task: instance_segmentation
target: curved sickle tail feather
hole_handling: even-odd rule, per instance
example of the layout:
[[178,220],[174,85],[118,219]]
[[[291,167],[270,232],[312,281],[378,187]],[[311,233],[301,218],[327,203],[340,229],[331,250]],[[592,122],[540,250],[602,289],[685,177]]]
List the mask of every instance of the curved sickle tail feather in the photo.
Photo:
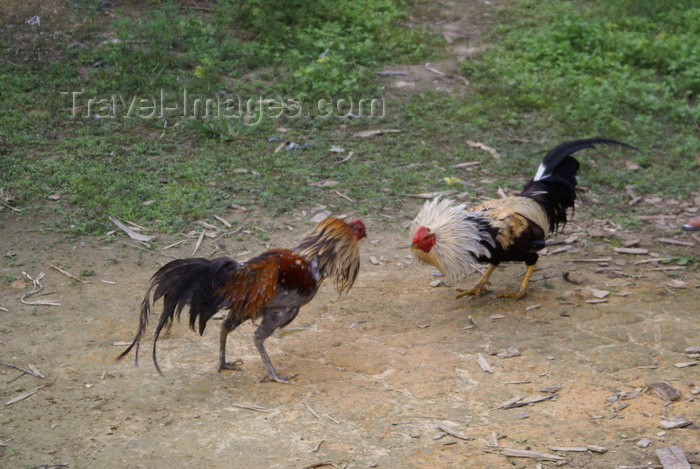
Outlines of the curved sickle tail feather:
[[604,138],[591,138],[569,141],[559,144],[547,153],[538,168],[536,175],[524,187],[521,193],[522,196],[531,198],[538,202],[546,212],[549,220],[549,232],[555,232],[562,225],[566,224],[567,220],[566,210],[573,207],[576,196],[576,175],[579,168],[579,162],[572,155],[577,151],[599,145],[616,145],[639,151],[637,148],[616,140]]
[[119,355],[118,359],[124,358],[135,346],[135,361],[137,365],[140,341],[148,323],[151,310],[151,294],[153,290],[153,304],[163,297],[163,309],[154,335],[153,350],[153,359],[157,371],[162,374],[156,358],[156,343],[164,326],[171,323],[175,315],[179,318],[183,308],[189,304],[189,325],[193,329],[198,317],[199,319],[198,333],[203,333],[207,321],[220,309],[227,306],[224,293],[219,289],[239,269],[241,264],[227,256],[211,260],[196,258],[179,259],[170,262],[159,269],[153,276],[149,287],[141,304],[138,330],[133,341],[124,352]]

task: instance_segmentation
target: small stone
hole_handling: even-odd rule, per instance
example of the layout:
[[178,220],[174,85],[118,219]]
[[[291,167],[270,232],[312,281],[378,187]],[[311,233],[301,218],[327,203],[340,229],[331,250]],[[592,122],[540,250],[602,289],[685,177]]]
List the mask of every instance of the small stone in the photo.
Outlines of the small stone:
[[640,447],[645,448],[649,447],[652,443],[652,441],[651,440],[646,438],[642,438],[635,444]]
[[677,399],[681,396],[681,392],[677,389],[664,382],[655,382],[648,385],[659,397],[666,401],[671,402]]
[[659,422],[659,427],[663,429],[671,429],[680,428],[688,426],[692,424],[692,420],[681,416],[675,416]]

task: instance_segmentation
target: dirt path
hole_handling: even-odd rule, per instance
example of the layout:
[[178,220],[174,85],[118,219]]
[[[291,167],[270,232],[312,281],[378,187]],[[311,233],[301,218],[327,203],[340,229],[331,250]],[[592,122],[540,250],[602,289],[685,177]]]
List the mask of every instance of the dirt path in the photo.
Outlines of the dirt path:
[[[653,257],[616,254],[608,236],[625,239],[640,237],[639,247],[675,261],[698,255],[698,247],[658,243],[661,236],[694,243],[694,237],[678,236],[671,219],[660,218],[643,233],[623,233],[613,224],[575,222],[559,238],[569,250],[556,253],[557,245],[540,261],[529,295],[519,302],[495,298],[496,293],[516,288],[524,269],[511,264],[493,274],[492,294],[456,301],[452,287],[435,286],[431,268],[416,265],[408,256],[408,236],[399,226],[417,212],[417,204],[409,204],[393,224],[367,219],[370,240],[362,244],[362,274],[348,296],[339,299],[327,285],[286,330],[266,343],[273,362],[281,374],[299,373],[290,385],[258,382],[265,372],[252,341],[253,326],[246,324],[229,337],[228,352],[244,361],[242,372],[217,373],[218,325],[212,322],[201,338],[180,322],[159,343],[159,360],[165,376],[158,376],[151,362],[148,335],[138,369],[131,360],[114,362],[137,327],[137,310],[150,275],[168,259],[191,255],[196,239],[156,254],[127,239],[68,238],[43,230],[42,220],[0,209],[0,278],[17,282],[0,282],[0,363],[39,368],[43,379],[0,364],[0,467],[139,468],[206,467],[263,468],[303,468],[326,462],[340,468],[474,468],[537,467],[535,459],[506,457],[503,448],[549,453],[564,458],[566,467],[605,468],[659,464],[654,451],[674,445],[681,448],[693,467],[700,467],[698,366],[678,367],[674,364],[698,362],[686,349],[700,346],[697,265],[636,263]],[[446,58],[431,67],[449,75],[457,71],[457,59],[472,53],[489,15],[475,2],[446,2],[437,28],[451,46]],[[234,239],[204,240],[198,256],[230,255],[243,259],[270,246],[288,246],[310,227],[307,218],[293,216],[288,220],[245,219],[245,225],[270,227],[270,241],[263,243],[252,229]],[[389,87],[420,90],[426,86],[457,94],[466,87],[460,79],[441,76],[421,65],[407,68],[409,75],[386,78]],[[21,272],[34,276],[45,271],[43,292],[28,299],[58,302],[61,306],[32,306],[19,301],[32,285]],[[680,397],[669,404],[648,388],[649,383],[665,382],[680,392]],[[689,418],[693,425],[664,431],[659,422],[674,415]],[[13,14],[51,12],[13,1]],[[587,447],[604,447],[608,451],[562,452],[550,447]],[[496,408],[521,396],[521,401],[545,399],[523,407]],[[81,284],[52,268],[54,264],[86,282]],[[508,358],[497,354],[514,346],[521,355]],[[494,372],[484,372],[476,361],[481,354]],[[156,244],[159,250],[174,241],[161,235]],[[444,434],[438,425],[468,439]],[[31,395],[10,405],[5,404],[33,390]],[[561,278],[565,271],[577,285]],[[558,462],[542,461],[544,468]]]
[[[112,243],[92,238],[67,241],[26,229],[29,220],[4,211],[2,235],[5,258],[1,274],[44,273],[45,296],[29,297],[59,302],[62,306],[27,306],[18,298],[32,286],[20,280],[0,288],[0,362],[37,367],[46,377],[19,376],[17,369],[1,366],[0,461],[7,468],[33,467],[44,464],[66,464],[70,467],[244,467],[299,468],[326,461],[340,467],[535,467],[535,460],[501,456],[502,447],[553,453],[566,459],[568,467],[609,467],[642,465],[655,460],[654,450],[674,445],[681,447],[691,462],[700,463],[697,423],[700,408],[692,393],[699,385],[698,366],[679,368],[673,364],[698,361],[685,355],[686,348],[699,345],[697,270],[659,271],[656,263],[633,265],[640,258],[616,254],[607,243],[591,244],[585,227],[571,226],[561,239],[579,238],[569,251],[542,257],[530,294],[521,302],[494,298],[494,292],[478,298],[455,301],[453,288],[428,286],[435,279],[430,268],[415,265],[408,257],[406,232],[369,221],[370,241],[362,244],[362,272],[350,295],[338,299],[327,285],[286,331],[266,344],[280,373],[299,373],[290,385],[258,382],[264,370],[252,342],[253,327],[247,323],[229,338],[230,356],[244,359],[243,372],[216,373],[218,325],[214,322],[200,338],[180,322],[159,342],[159,359],[165,375],[160,378],[153,367],[147,340],[138,369],[131,360],[113,361],[122,348],[114,343],[131,340],[137,323],[137,308],[150,275],[171,256],[190,256],[195,239],[157,255],[143,251],[124,238]],[[217,255],[261,251],[266,247],[252,231],[243,241],[204,241],[198,255],[207,255],[219,244]],[[273,221],[270,245],[287,245],[310,226],[307,222],[289,221],[292,231]],[[493,275],[492,291],[514,289],[524,268],[511,264]],[[653,382],[666,382],[682,394],[669,405],[646,387]],[[683,416],[696,422],[690,427],[662,430],[658,423],[671,416]],[[495,409],[517,396],[548,399],[525,407]],[[588,445],[606,447],[608,452],[555,452],[550,447],[584,447]],[[437,422],[473,440],[442,436]],[[52,268],[57,265],[91,283],[78,283]],[[9,406],[4,403],[42,385],[35,395]],[[515,346],[522,355],[506,359],[493,354]],[[479,353],[490,363],[494,373],[485,373],[476,362]],[[640,243],[665,256],[664,247],[645,239]],[[593,289],[610,291],[604,302],[596,304]],[[673,253],[697,252],[696,248],[668,246]],[[639,447],[640,439],[650,439],[650,447]],[[162,248],[171,241],[162,237],[156,243]],[[581,284],[564,281],[562,271]],[[489,447],[496,434],[499,447]],[[599,258],[609,261],[578,262]]]

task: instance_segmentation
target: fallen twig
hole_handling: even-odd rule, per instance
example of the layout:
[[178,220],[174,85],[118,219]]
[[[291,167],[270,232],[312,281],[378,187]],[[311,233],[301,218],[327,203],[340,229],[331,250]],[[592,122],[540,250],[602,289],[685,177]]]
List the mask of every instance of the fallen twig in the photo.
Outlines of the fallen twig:
[[342,193],[337,190],[334,189],[333,192],[339,196],[351,202],[354,202],[354,200],[348,196]]
[[693,247],[695,244],[694,242],[678,240],[670,238],[660,238],[656,241],[663,243],[677,245]]
[[469,437],[462,434],[452,429],[446,425],[439,421],[435,421],[435,427],[447,434],[459,439],[468,441],[476,439],[473,437]]
[[311,452],[317,452],[320,448],[320,447],[325,440],[320,440],[314,448],[314,449],[311,450]]
[[650,258],[652,259],[647,259],[636,261],[635,260],[634,265],[638,265],[642,264],[659,262],[666,261],[670,261],[673,259],[671,258]]
[[157,236],[153,236],[143,235],[138,233],[133,230],[125,225],[120,221],[114,217],[110,215],[109,218],[114,224],[128,235],[132,239],[143,242],[149,242],[154,240]]
[[192,253],[192,257],[196,253],[202,242],[205,232],[205,230],[202,230],[196,243],[194,249]]
[[512,399],[490,410],[508,409],[525,406],[526,405],[532,404],[546,400],[552,399],[558,397],[559,394],[553,393],[548,395],[540,397],[536,397],[531,399],[526,400],[522,400],[524,396],[520,396]]
[[547,256],[553,255],[568,251],[574,249],[574,247],[570,245],[567,245],[553,250],[549,252],[547,252]]
[[43,285],[41,285],[40,280],[44,277],[45,273],[44,272],[40,272],[36,279],[32,278],[30,275],[23,271],[22,274],[24,275],[33,282],[34,289],[24,294],[20,299],[21,302],[26,305],[38,305],[57,306],[61,306],[61,303],[57,303],[44,300],[40,300],[33,302],[24,301],[26,298],[37,293],[44,289]]
[[[262,407],[255,405],[233,404],[228,404],[231,406],[235,408],[239,408],[263,413],[270,413],[270,411]],[[230,411],[233,409],[225,409]]]
[[48,386],[48,384],[44,384],[24,393],[21,394],[12,399],[4,404],[7,406],[12,405],[30,397],[44,387]]
[[213,215],[214,219],[215,218],[222,223],[228,228],[232,228],[232,225],[228,221],[217,215]]
[[563,461],[567,458],[551,454],[532,451],[527,450],[523,450],[508,448],[503,448],[500,453],[494,452],[495,454],[499,454],[510,457],[528,458],[540,460]]
[[187,241],[188,240],[181,240],[177,242],[176,242],[162,248],[161,251],[163,251],[179,245]]
[[2,205],[16,212],[21,212],[21,210],[9,205],[6,203],[2,203]]
[[304,403],[304,404],[309,412],[313,415],[320,420],[322,419],[320,415],[309,405],[306,403]]
[[7,382],[9,383],[18,379],[27,374],[34,376],[38,378],[45,379],[45,376],[36,368],[30,364],[29,365],[30,371],[13,364],[0,363],[1,366],[5,366],[14,368],[22,372],[19,376]]
[[69,277],[70,278],[75,280],[81,283],[85,283],[84,281],[76,277],[70,273],[54,265],[53,265],[50,267]]
[[337,469],[336,465],[328,461],[323,462],[315,463],[305,466],[301,469],[313,469],[319,467],[327,466],[331,466]]

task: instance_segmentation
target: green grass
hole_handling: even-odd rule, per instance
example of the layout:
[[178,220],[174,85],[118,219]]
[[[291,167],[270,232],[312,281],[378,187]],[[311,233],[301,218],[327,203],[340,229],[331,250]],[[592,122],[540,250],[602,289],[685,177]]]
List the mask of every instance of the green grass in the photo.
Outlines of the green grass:
[[18,280],[18,278],[11,274],[0,274],[0,283],[6,285]]
[[[103,233],[112,228],[108,214],[171,232],[185,230],[192,221],[223,211],[232,204],[261,209],[263,214],[277,215],[322,204],[337,213],[349,211],[362,215],[391,214],[405,203],[409,194],[450,189],[444,177],[459,177],[467,184],[456,189],[493,196],[498,187],[516,191],[531,176],[545,151],[565,139],[602,135],[640,146],[641,153],[617,150],[589,151],[582,155],[581,183],[598,202],[589,206],[593,216],[620,218],[620,206],[627,207],[625,186],[634,185],[634,191],[682,199],[697,188],[698,112],[700,9],[679,1],[662,4],[627,0],[623,15],[603,2],[581,5],[550,0],[517,2],[497,11],[485,49],[461,67],[471,84],[463,97],[435,91],[405,93],[383,89],[386,79],[373,75],[383,64],[415,63],[440,57],[439,36],[418,20],[429,6],[389,0],[285,2],[283,7],[264,0],[220,1],[207,12],[190,11],[175,2],[114,11],[114,20],[101,14],[96,2],[84,0],[79,9],[68,9],[66,23],[49,34],[18,38],[9,33],[0,36],[0,77],[4,87],[0,108],[0,200],[28,211],[49,205],[60,222],[50,228],[71,233]],[[162,88],[169,107],[187,91],[192,99],[253,99],[250,116],[225,119],[181,117],[180,109],[149,118],[137,117],[150,112],[144,99],[159,99]],[[345,110],[323,118],[329,108],[315,109],[318,99],[384,99],[385,116],[347,119]],[[357,131],[376,128],[399,128],[403,132],[364,139],[351,136]],[[293,116],[299,102],[309,116],[272,118],[280,101],[292,105],[284,112]],[[469,138],[499,149],[500,160],[463,143]],[[280,143],[270,136],[310,145],[305,149],[275,151]],[[483,162],[471,172],[451,167],[466,160]],[[77,116],[71,116],[73,91],[80,91]],[[276,100],[263,104],[265,118],[256,121],[261,109],[258,97]],[[641,165],[635,173],[626,168],[625,159]],[[621,221],[630,227],[637,221],[627,212]],[[332,144],[346,148],[343,155],[329,152]],[[328,188],[314,185],[328,179],[339,183]],[[59,202],[46,202],[47,195],[62,193]],[[336,165],[351,150],[354,157]],[[114,95],[118,111],[109,105]],[[134,96],[136,106],[126,115]],[[96,99],[88,113],[89,97]]]
[[700,143],[698,128],[700,113],[697,100],[700,89],[700,7],[691,8],[691,2],[650,2],[629,0],[615,3],[615,10],[603,2],[586,7],[574,3],[549,1],[524,1],[501,11],[503,24],[493,29],[491,37],[497,42],[473,62],[464,63],[462,72],[471,79],[481,99],[472,106],[472,113],[479,116],[483,123],[498,122],[511,134],[535,133],[552,139],[552,134],[573,136],[602,135],[620,139],[640,147],[643,151],[626,157],[640,164],[642,171],[632,172],[626,169],[622,158],[613,162],[597,160],[596,165],[584,169],[588,180],[620,195],[628,184],[643,193],[658,193],[680,198],[697,188],[698,162],[695,156]]

